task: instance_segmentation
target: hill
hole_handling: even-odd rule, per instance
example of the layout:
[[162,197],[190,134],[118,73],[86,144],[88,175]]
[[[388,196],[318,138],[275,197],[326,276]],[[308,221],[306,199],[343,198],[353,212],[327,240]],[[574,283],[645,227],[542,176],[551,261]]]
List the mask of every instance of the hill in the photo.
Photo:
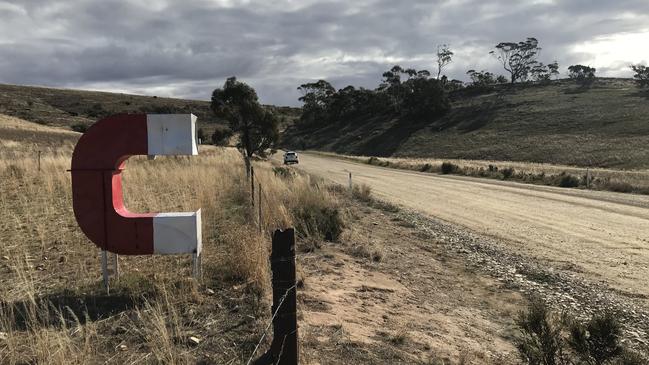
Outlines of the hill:
[[59,127],[55,127],[42,125],[6,115],[0,114],[0,152],[6,153],[10,151],[16,153],[35,153],[39,150],[43,150],[68,146],[71,150],[71,146],[75,144],[81,134]]
[[572,165],[626,168],[648,168],[649,162],[649,93],[641,92],[630,79],[600,79],[589,89],[580,89],[570,80],[559,80],[546,85],[502,85],[484,92],[459,91],[451,94],[452,110],[442,118],[420,122],[382,115],[367,115],[355,120],[343,121],[313,129],[290,128],[283,141],[290,147],[300,149],[315,149],[347,154],[378,156],[451,158],[461,159],[525,161]]
[[[103,92],[0,84],[0,114],[9,115],[40,124],[70,128],[72,125],[79,124],[89,125],[105,116],[120,113],[194,113],[198,118],[198,127],[204,129],[207,134],[211,135],[215,125],[225,123],[212,114],[209,101],[192,100]],[[271,109],[281,116],[289,123],[295,118],[299,116],[299,110],[295,108],[272,106],[264,106]]]

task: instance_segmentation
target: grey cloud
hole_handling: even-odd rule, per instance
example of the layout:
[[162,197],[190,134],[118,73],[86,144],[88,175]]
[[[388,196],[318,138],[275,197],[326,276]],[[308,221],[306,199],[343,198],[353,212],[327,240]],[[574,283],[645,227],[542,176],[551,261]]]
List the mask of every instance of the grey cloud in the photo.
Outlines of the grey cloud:
[[[437,44],[448,43],[457,55],[448,69],[449,77],[464,79],[466,70],[472,68],[502,73],[496,60],[487,53],[499,41],[517,41],[529,36],[537,36],[543,49],[540,59],[544,62],[558,61],[564,68],[574,62],[588,62],[594,55],[574,53],[574,46],[600,36],[629,32],[647,31],[649,4],[646,0],[589,0],[514,2],[507,0],[423,1],[396,2],[391,0],[332,1],[295,3],[262,1],[224,6],[217,1],[196,0],[157,2],[162,5],[152,7],[140,1],[116,1],[64,0],[56,2],[34,0],[26,2],[0,2],[0,82],[99,88],[149,93],[165,90],[171,96],[208,99],[213,88],[221,86],[226,77],[235,75],[255,87],[264,103],[297,105],[298,84],[325,77],[338,88],[350,84],[372,88],[378,84],[381,73],[395,63],[419,69],[434,69],[433,55]],[[629,76],[622,64],[617,63],[600,67],[606,74]]]

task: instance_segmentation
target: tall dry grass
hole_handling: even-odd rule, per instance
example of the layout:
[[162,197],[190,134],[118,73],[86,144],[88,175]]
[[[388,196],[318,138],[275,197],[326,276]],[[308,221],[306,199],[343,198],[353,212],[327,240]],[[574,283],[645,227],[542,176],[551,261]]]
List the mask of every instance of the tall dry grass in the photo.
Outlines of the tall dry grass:
[[[528,162],[477,160],[420,158],[375,157],[343,155],[324,152],[317,152],[320,154],[337,157],[359,162],[386,167],[433,173],[443,173],[442,165],[446,163],[455,167],[453,174],[469,176],[512,180],[530,183],[561,186],[561,178],[567,175],[574,178],[579,185],[585,187],[587,176],[590,176],[589,187],[598,190],[632,193],[649,194],[649,170],[622,170],[598,168],[587,168],[581,167]],[[507,176],[502,175],[504,171]]]
[[[250,185],[246,178],[241,156],[236,150],[219,148],[202,148],[198,157],[160,157],[150,162],[144,156],[129,159],[123,173],[126,206],[134,212],[193,211],[201,207],[203,222],[203,283],[197,283],[190,279],[190,258],[186,256],[120,257],[121,278],[119,282],[112,282],[113,294],[107,298],[102,289],[98,248],[88,240],[78,228],[73,216],[69,170],[72,145],[59,148],[43,150],[39,173],[36,151],[3,146],[0,155],[0,363],[14,364],[25,363],[81,364],[102,362],[115,363],[145,362],[156,363],[192,363],[202,355],[187,342],[188,335],[201,331],[201,316],[216,316],[225,321],[237,315],[218,310],[224,306],[214,301],[233,301],[229,294],[217,300],[218,294],[209,297],[204,294],[205,287],[226,288],[225,283],[233,283],[235,288],[244,287],[253,302],[268,300],[270,282],[268,257],[271,231],[300,224],[295,214],[299,207],[312,206],[335,210],[338,203],[325,187],[303,175],[278,176],[268,162],[255,162],[256,182],[261,185],[262,228],[258,227],[260,194],[256,185],[255,208],[250,207]],[[211,350],[235,363],[247,356],[242,349],[249,348],[240,341],[220,341],[214,339],[221,347]],[[197,313],[194,308],[210,308],[216,313]],[[256,315],[255,321],[265,322],[263,311]],[[248,334],[253,340],[259,334],[252,332]]]

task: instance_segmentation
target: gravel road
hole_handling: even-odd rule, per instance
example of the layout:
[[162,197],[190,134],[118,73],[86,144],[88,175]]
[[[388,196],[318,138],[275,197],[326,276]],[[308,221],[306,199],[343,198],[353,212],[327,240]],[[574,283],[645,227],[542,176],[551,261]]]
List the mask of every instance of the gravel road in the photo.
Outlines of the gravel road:
[[560,188],[457,176],[440,175],[379,167],[308,153],[301,153],[298,168],[341,184],[347,184],[349,171],[355,184],[368,184],[372,189],[373,195],[433,218],[465,228],[469,231],[493,238],[506,250],[555,268],[568,270],[591,282],[606,286],[625,296],[639,300],[641,306],[649,309],[649,203],[649,196]]

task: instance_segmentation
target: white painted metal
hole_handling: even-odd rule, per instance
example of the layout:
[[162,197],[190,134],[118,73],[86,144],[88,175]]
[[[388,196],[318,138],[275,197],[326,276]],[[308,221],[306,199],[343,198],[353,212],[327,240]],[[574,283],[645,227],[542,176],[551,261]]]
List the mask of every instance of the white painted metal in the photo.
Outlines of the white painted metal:
[[192,257],[192,265],[193,263],[192,272],[195,279],[200,280],[202,277],[202,265],[201,261],[202,255],[198,254],[193,254]]
[[154,249],[154,254],[172,254],[193,253],[200,255],[202,248],[201,215],[201,209],[195,212],[169,213],[160,213],[153,217]]
[[196,140],[196,117],[192,114],[147,114],[147,121],[148,155],[198,155],[198,150]]

